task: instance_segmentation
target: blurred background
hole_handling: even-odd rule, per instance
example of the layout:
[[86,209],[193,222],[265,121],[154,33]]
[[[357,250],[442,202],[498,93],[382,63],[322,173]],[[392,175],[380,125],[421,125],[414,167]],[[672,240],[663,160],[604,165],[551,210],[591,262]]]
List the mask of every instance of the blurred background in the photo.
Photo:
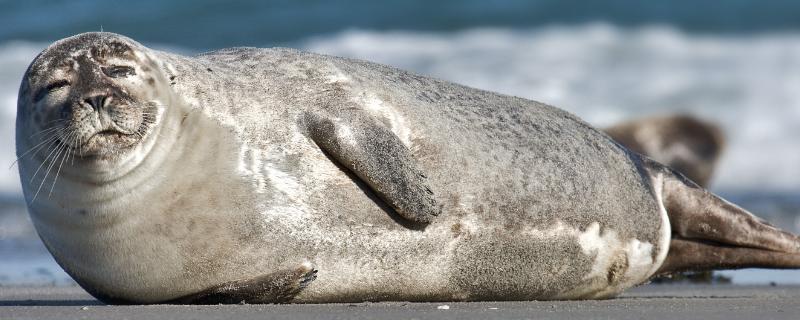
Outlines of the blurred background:
[[[103,30],[127,35],[149,47],[189,54],[233,46],[286,46],[322,53],[366,59],[479,88],[529,98],[563,108],[602,128],[637,117],[682,113],[720,125],[727,141],[709,188],[786,229],[800,232],[800,17],[800,2],[787,0],[667,1],[493,0],[425,1],[421,0],[285,1],[172,1],[142,0],[133,3],[109,1],[24,1],[0,0],[0,285],[73,283],[45,251],[29,222],[14,161],[14,124],[18,86],[29,62],[51,42],[77,33]],[[737,283],[800,283],[800,271],[745,270],[722,273]]]

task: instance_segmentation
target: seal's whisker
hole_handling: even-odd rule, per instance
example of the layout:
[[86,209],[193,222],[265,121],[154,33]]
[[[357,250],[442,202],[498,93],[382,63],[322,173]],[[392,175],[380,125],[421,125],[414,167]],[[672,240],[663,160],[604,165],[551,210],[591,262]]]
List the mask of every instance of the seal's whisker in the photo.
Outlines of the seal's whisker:
[[41,131],[31,135],[30,137],[32,138],[37,136],[38,135],[43,135],[45,138],[42,139],[48,139],[45,137],[52,137],[53,133],[55,133],[59,130],[64,128],[65,127],[59,125],[55,125],[55,126],[50,127]]
[[45,139],[36,145],[30,148],[25,152],[19,156],[13,161],[9,167],[10,170],[19,160],[20,160],[25,156],[34,151],[40,148],[45,144],[51,142],[56,139],[57,139],[58,136],[57,131],[56,133],[52,133]]
[[54,131],[61,129],[65,127],[61,122],[54,124],[39,131],[30,135],[29,137],[35,137],[41,135],[46,135],[53,132]]
[[74,160],[76,155],[80,150],[82,141],[82,137],[80,135],[76,134],[75,141],[77,148],[73,148],[72,160],[72,164],[74,164]]
[[32,204],[36,199],[48,177],[50,172],[60,156],[67,146],[64,142],[58,141],[57,146],[54,150],[58,150],[55,155],[50,161],[50,163],[47,168],[44,176],[41,181],[39,186],[31,201]]
[[45,171],[45,175],[44,176],[41,180],[39,186],[32,199],[31,198],[31,203],[35,202],[36,198],[37,199],[41,189],[47,178],[52,167],[53,163],[55,163],[58,156],[56,155],[61,152],[60,151],[62,146],[60,145],[54,150],[59,150],[53,158],[45,162],[50,162],[50,163]]
[[30,135],[30,137],[36,137],[36,136],[51,132],[60,128],[59,123],[48,128],[42,130],[36,133]]
[[74,165],[76,155],[79,155],[82,145],[81,146],[82,140],[83,139],[76,134],[76,136],[75,140],[77,143],[77,149],[73,148],[72,158],[71,161],[71,165]]
[[146,130],[149,126],[149,123],[145,120],[147,119],[143,119],[143,120],[139,127],[134,130],[133,133],[134,134],[138,136],[140,140],[143,139],[144,139],[144,134]]
[[55,119],[44,123],[44,125],[46,125],[51,123],[58,122],[67,121],[67,119],[61,118],[57,119]]
[[76,156],[78,157],[82,156],[82,150],[84,141],[82,136],[76,135],[77,147],[78,148],[73,148],[73,155],[72,162],[73,166]]
[[[56,119],[54,120],[53,120],[43,123],[42,126],[46,126],[54,123],[56,124],[68,121],[68,119]],[[51,126],[50,128],[52,128]]]
[[[48,199],[50,199],[54,190],[55,186],[57,182],[62,168],[65,160],[68,158],[72,148],[66,143],[64,143],[64,150],[67,152],[63,152],[60,163],[56,172],[53,182],[51,186],[50,191],[48,194]],[[69,140],[72,142],[75,138],[77,134],[73,131],[70,135]]]
[[154,123],[156,119],[155,115],[144,114],[143,117],[142,121],[145,123]]
[[45,140],[49,137],[52,137],[54,133],[58,133],[60,129],[61,130],[65,129],[65,126],[59,123],[52,126],[44,129],[36,133],[30,135],[29,138],[33,138],[41,135],[41,136],[45,137],[42,139]]
[[145,138],[144,137],[142,134],[142,130],[140,126],[140,128],[134,131],[133,130],[133,135],[134,134],[139,137],[140,140]]
[[[29,182],[29,184],[33,183],[33,181],[40,171],[41,169],[44,165],[57,149],[58,148],[53,148],[55,149],[51,150],[36,170],[31,178]],[[58,139],[53,139],[47,146],[46,148],[49,148],[55,144],[56,144],[60,143]]]
[[41,125],[47,125],[49,124],[63,122],[68,121],[68,119],[60,118],[58,119],[56,119],[48,121]]

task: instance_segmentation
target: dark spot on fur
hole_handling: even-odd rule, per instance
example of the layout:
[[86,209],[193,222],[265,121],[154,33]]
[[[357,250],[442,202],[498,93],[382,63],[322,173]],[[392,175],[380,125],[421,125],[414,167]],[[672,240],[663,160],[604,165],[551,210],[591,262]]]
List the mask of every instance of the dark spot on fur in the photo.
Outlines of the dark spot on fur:
[[79,209],[78,212],[79,215],[85,215],[87,214],[87,210],[85,209]]
[[188,113],[187,113],[183,115],[181,121],[181,125],[183,125],[187,119],[189,115]]
[[707,234],[711,233],[712,228],[711,227],[709,224],[705,223],[701,223],[698,227],[698,232],[701,234]]
[[609,267],[607,276],[607,280],[609,284],[615,284],[621,280],[628,267],[628,262],[627,255],[623,253],[619,253],[614,259],[612,263]]
[[456,223],[451,226],[451,230],[455,238],[459,237],[463,232],[463,227],[461,223]]
[[213,72],[211,68],[209,68],[205,69],[209,72]]

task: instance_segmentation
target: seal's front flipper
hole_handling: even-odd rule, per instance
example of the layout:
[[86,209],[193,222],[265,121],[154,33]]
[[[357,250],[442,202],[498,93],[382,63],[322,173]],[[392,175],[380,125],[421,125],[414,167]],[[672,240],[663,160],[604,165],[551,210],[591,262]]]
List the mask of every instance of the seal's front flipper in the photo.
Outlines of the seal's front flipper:
[[717,269],[734,269],[755,267],[766,268],[800,268],[800,237],[770,225],[756,216],[694,184],[679,173],[655,163],[650,163],[648,169],[654,176],[660,175],[663,185],[662,196],[672,230],[672,240],[667,258],[657,273],[667,273],[681,271],[695,271]]
[[198,293],[165,302],[169,304],[233,304],[244,303],[253,304],[276,303],[288,303],[303,289],[316,278],[317,271],[309,264],[304,264],[295,269],[280,271],[251,279],[234,281],[209,288]]
[[303,120],[310,138],[322,149],[340,164],[350,170],[401,216],[406,219],[419,223],[429,223],[440,213],[440,209],[422,171],[417,166],[411,153],[395,134],[371,116],[355,109],[341,111],[334,115],[314,113],[305,113]]

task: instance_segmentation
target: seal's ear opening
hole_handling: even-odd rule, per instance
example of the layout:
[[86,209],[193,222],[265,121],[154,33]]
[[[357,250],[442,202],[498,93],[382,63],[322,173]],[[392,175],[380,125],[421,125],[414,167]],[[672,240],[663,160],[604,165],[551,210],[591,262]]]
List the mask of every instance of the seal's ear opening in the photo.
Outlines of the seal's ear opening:
[[696,271],[718,269],[763,268],[775,268],[779,269],[800,268],[800,237],[771,225],[747,211],[701,188],[678,173],[666,168],[661,168],[659,173],[663,175],[663,197],[673,234],[668,255],[657,274],[685,271]]

